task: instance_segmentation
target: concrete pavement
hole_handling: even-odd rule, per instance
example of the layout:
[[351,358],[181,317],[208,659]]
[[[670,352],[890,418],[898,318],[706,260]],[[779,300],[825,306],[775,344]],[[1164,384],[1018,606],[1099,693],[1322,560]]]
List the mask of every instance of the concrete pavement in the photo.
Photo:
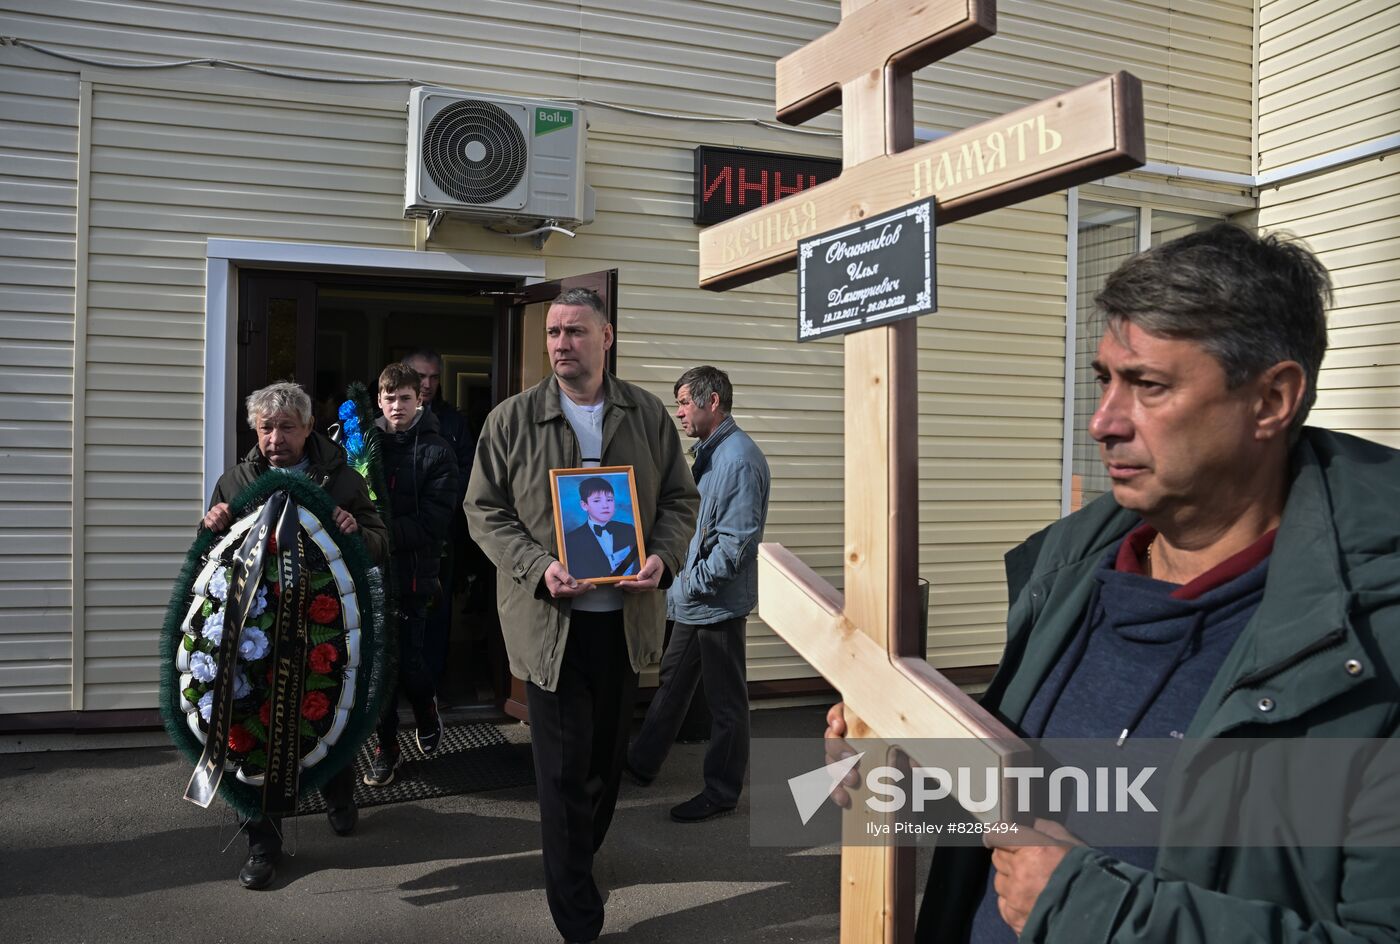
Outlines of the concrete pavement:
[[[148,747],[0,754],[0,942],[339,942],[557,942],[545,902],[534,786],[363,809],[356,835],[337,838],[320,814],[289,819],[285,854],[271,890],[244,891],[235,880],[247,846],[226,806],[201,810],[180,799],[191,768],[163,738]],[[642,789],[624,781],[618,812],[594,870],[608,896],[603,942],[832,942],[836,941],[839,849],[795,850],[749,847],[747,794],[736,813],[700,824],[682,825],[669,821],[668,808],[698,792],[703,745],[677,745],[656,783]],[[820,736],[824,710],[815,707],[755,711],[753,737]]]

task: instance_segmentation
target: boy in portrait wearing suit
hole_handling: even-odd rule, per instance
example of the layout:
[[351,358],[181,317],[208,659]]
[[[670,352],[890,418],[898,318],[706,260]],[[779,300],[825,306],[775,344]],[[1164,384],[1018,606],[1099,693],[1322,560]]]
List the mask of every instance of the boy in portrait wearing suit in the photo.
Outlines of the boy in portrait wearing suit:
[[636,571],[637,553],[635,530],[631,524],[612,521],[616,508],[614,487],[604,477],[594,476],[586,479],[579,486],[580,506],[587,516],[586,522],[566,534],[565,542],[570,574],[580,579],[627,575]]

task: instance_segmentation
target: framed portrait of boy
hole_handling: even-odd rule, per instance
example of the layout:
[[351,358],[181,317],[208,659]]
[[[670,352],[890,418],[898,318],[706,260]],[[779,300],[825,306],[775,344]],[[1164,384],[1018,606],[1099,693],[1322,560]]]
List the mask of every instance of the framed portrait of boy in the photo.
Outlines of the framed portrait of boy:
[[551,487],[558,558],[573,578],[596,584],[608,584],[636,577],[646,557],[642,534],[638,523],[635,475],[633,466],[550,469]]

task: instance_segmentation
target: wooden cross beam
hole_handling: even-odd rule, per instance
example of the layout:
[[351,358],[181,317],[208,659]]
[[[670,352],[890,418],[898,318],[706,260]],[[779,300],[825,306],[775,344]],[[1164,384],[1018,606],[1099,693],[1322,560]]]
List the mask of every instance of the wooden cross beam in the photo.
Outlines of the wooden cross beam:
[[[839,178],[705,230],[700,235],[700,285],[717,291],[793,268],[798,241],[932,195],[936,200],[935,223],[942,224],[1138,166],[1145,157],[1140,83],[1124,72],[913,149],[912,72],[995,31],[995,0],[842,0],[842,20],[836,29],[777,63],[778,117],[795,124],[842,104],[844,169]],[[916,608],[918,553],[917,338],[914,319],[845,335],[845,486],[844,597],[779,545],[765,544],[760,549],[760,616],[844,695],[852,737],[874,736],[906,748],[920,765],[937,766],[947,758],[921,758],[920,739],[960,736],[985,745],[984,762],[1004,765],[1015,752],[1013,734],[926,664]],[[843,944],[909,941],[913,926],[912,848],[846,845],[842,852],[841,937]],[[1000,807],[987,815],[1006,818]]]

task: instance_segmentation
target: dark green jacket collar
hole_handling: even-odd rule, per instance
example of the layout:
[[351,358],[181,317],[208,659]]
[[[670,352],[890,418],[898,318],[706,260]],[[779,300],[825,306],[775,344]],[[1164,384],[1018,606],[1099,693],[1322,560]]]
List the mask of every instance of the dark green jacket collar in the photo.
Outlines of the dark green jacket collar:
[[[1212,737],[1249,720],[1269,724],[1293,718],[1367,679],[1369,670],[1351,676],[1337,668],[1353,656],[1369,667],[1350,623],[1349,557],[1363,562],[1393,550],[1400,486],[1394,451],[1344,434],[1308,428],[1292,453],[1292,479],[1261,605],[1225,662],[1187,734]],[[1088,601],[1091,570],[1112,545],[1136,524],[1137,518],[1106,495],[1034,536],[1006,556],[1009,593],[1008,640],[1002,669],[987,691],[986,703],[1017,721],[1079,624]],[[1388,581],[1375,581],[1377,591],[1400,596],[1400,573]],[[1261,691],[1287,688],[1287,697],[1272,698],[1267,711],[1259,710]]]

